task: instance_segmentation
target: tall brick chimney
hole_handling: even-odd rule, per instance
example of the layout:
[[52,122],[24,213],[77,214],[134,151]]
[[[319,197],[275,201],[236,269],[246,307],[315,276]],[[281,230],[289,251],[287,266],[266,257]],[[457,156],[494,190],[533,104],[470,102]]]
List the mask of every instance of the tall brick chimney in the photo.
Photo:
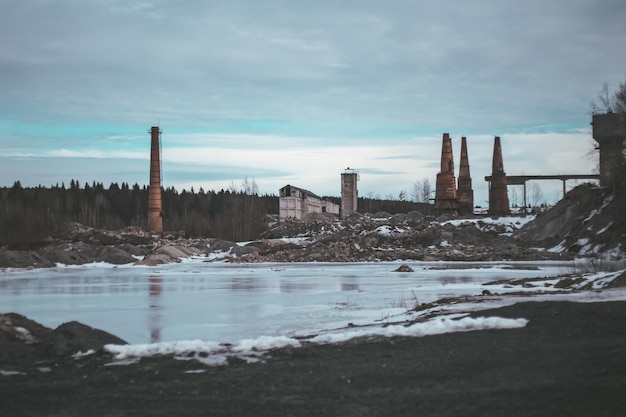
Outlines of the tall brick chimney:
[[151,144],[150,167],[150,184],[148,200],[148,215],[147,230],[150,232],[162,233],[163,229],[162,220],[161,178],[160,153],[160,131],[158,126],[151,127]]
[[452,211],[456,212],[458,205],[456,189],[456,184],[454,172],[454,166],[451,139],[448,133],[444,133],[442,141],[441,168],[436,177],[435,204],[435,210],[441,212]]
[[457,195],[459,203],[458,210],[459,214],[465,215],[466,214],[473,214],[474,197],[468,157],[466,137],[463,136],[461,144],[460,165],[459,170]]
[[494,142],[494,146],[492,164],[492,172],[489,190],[489,215],[503,215],[510,214],[506,174],[503,167],[503,161],[500,137],[496,136]]

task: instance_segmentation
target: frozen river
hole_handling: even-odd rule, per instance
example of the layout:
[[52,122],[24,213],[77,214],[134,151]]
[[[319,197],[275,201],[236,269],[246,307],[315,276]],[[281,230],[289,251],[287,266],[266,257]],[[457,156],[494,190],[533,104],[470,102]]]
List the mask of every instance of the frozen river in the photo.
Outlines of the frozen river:
[[[383,319],[414,306],[417,298],[420,304],[444,297],[481,294],[483,283],[504,278],[547,277],[569,272],[573,264],[548,262],[528,263],[409,263],[415,273],[392,272],[400,263],[360,263],[338,264],[319,263],[283,264],[247,264],[211,263],[196,259],[157,267],[94,265],[33,270],[8,270],[0,272],[0,312],[18,312],[52,328],[64,322],[74,320],[108,331],[132,343],[142,343],[197,339],[220,342],[235,342],[264,335],[305,335],[324,329],[343,327],[350,323],[361,324]],[[519,268],[530,265],[539,269]]]

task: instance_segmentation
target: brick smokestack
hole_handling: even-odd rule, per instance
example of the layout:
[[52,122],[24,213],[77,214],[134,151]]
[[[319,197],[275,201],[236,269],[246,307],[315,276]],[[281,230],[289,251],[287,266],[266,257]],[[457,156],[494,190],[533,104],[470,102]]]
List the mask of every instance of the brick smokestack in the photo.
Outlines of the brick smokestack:
[[496,136],[494,142],[494,146],[492,164],[492,172],[489,193],[489,215],[503,215],[510,214],[506,174],[503,167],[503,161],[500,137]]
[[473,214],[474,199],[474,195],[472,187],[472,183],[469,164],[467,148],[466,137],[462,137],[461,147],[460,162],[458,181],[458,187],[457,194],[459,202],[459,214]]
[[151,144],[150,167],[150,184],[148,200],[148,217],[147,230],[150,232],[162,233],[163,229],[162,220],[161,178],[160,153],[160,131],[158,126],[151,127]]
[[454,172],[454,166],[451,139],[448,133],[444,133],[442,141],[441,169],[436,178],[435,203],[435,210],[442,212],[447,211],[456,211],[458,204],[456,190],[456,184]]

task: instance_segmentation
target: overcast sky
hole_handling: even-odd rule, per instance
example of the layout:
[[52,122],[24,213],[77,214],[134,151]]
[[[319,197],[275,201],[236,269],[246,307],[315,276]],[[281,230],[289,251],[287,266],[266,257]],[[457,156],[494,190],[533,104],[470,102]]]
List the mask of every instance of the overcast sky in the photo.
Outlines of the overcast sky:
[[[433,185],[439,168],[442,133],[451,133],[457,172],[461,134],[466,136],[477,204],[487,200],[485,176],[490,174],[494,134],[502,138],[505,171],[510,175],[533,174],[592,173],[595,162],[584,156],[592,147],[589,106],[605,81],[613,91],[626,79],[626,4],[625,0],[476,0],[472,1],[366,0],[265,1],[249,0],[0,0],[0,186],[10,186],[18,179],[24,186],[68,184],[69,180],[148,184],[149,128],[157,123],[162,129],[164,187],[218,189],[253,178],[262,193],[275,193],[287,183],[324,195],[340,196],[340,175],[347,166],[360,171],[359,193],[363,196],[397,196],[402,189],[409,193],[414,182],[428,177]],[[547,199],[555,199],[561,184],[540,183]]]

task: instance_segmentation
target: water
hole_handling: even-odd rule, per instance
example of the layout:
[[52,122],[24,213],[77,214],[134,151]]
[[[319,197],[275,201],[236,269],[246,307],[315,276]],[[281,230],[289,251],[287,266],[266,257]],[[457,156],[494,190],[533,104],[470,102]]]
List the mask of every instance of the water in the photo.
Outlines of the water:
[[[0,311],[20,313],[52,328],[64,322],[75,320],[112,333],[131,343],[202,339],[207,341],[230,342],[266,335],[304,335],[327,329],[385,319],[415,305],[445,297],[481,294],[483,283],[497,279],[554,276],[567,272],[572,264],[551,262],[525,263],[410,263],[415,273],[395,273],[399,263],[359,263],[245,264],[211,263],[196,259],[176,264],[154,267],[95,265],[34,270],[11,270],[0,272]],[[510,269],[530,265],[539,269]]]

